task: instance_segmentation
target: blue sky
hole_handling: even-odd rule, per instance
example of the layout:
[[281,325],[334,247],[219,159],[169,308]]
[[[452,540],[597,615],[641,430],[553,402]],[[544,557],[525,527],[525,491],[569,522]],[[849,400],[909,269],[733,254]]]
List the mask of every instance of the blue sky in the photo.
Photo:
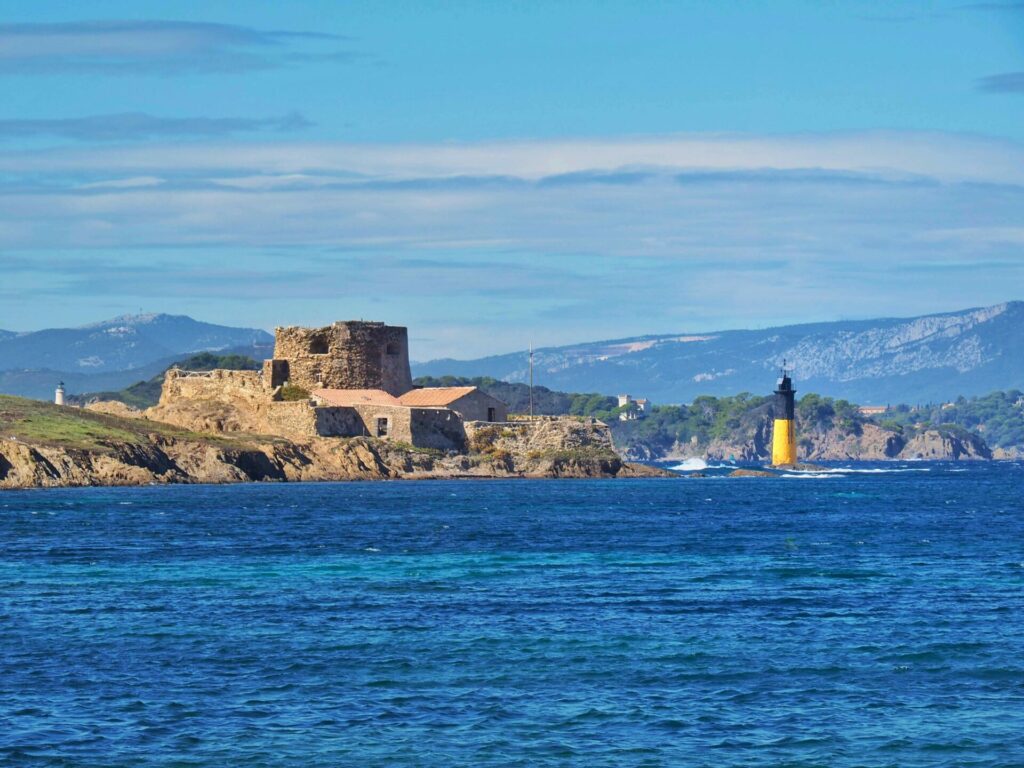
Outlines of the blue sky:
[[0,2],[0,269],[0,328],[19,330],[78,324],[137,310],[186,313],[208,321],[265,327],[363,317],[411,325],[414,357],[464,357],[540,345],[631,335],[938,311],[1024,298],[1024,3],[663,2],[407,3]]

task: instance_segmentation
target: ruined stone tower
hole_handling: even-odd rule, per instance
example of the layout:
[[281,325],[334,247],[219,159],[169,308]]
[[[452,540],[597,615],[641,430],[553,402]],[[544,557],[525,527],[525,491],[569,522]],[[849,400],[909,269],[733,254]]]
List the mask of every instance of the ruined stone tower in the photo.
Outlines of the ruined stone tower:
[[408,354],[408,336],[406,327],[388,326],[381,322],[345,321],[321,328],[279,327],[275,329],[274,359],[264,362],[264,381],[275,387],[287,382],[311,391],[317,389],[381,389],[396,396],[413,389]]

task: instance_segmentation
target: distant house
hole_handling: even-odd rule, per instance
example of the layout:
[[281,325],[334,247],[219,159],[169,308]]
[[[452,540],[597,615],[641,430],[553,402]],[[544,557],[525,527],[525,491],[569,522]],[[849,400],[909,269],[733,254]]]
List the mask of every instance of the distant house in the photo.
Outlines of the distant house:
[[878,415],[886,413],[889,410],[887,406],[859,406],[858,410],[861,415],[868,416]]
[[466,421],[504,422],[508,420],[508,408],[505,403],[491,396],[474,386],[434,387],[413,389],[399,397],[398,401],[402,406],[425,408],[447,408],[457,413]]
[[650,405],[649,401],[643,398],[634,400],[629,394],[620,394],[617,398],[619,408],[626,408],[618,415],[621,421],[637,420],[645,417],[649,414]]

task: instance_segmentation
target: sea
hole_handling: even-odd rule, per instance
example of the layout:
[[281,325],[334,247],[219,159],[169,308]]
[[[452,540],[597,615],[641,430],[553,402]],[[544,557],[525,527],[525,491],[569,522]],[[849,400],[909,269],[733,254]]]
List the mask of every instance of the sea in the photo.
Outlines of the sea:
[[729,465],[701,466],[702,479],[428,481],[65,489],[0,492],[0,765],[19,766],[895,766],[1021,766],[1024,755],[1024,463],[835,464],[828,473],[777,478],[728,478]]

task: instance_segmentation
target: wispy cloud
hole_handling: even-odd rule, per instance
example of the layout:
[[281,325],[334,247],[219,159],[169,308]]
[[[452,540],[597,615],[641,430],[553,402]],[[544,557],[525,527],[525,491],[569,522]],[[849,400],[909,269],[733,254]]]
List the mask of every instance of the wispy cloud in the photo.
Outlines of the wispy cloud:
[[14,119],[0,120],[0,139],[46,136],[52,136],[80,141],[128,141],[168,137],[221,137],[237,133],[263,131],[291,132],[312,126],[301,114],[293,113],[280,117],[258,119],[244,118],[211,118],[205,117],[171,118],[154,116],[144,113],[118,113],[63,119]]
[[977,81],[977,86],[979,90],[995,93],[1024,93],[1024,71],[1019,71],[996,74],[982,78]]
[[0,24],[0,73],[37,74],[72,72],[118,74],[204,72],[239,72],[278,67],[310,57],[344,59],[356,55],[337,47],[347,39],[338,35],[317,32],[264,30],[235,25],[168,20],[139,21],[129,20],[101,20],[84,22]]
[[[557,341],[718,326],[893,311],[895,274],[915,273],[915,292],[897,300],[907,313],[993,300],[1022,274],[1021,233],[1024,229],[1024,146],[1010,141],[941,134],[867,134],[760,136],[685,135],[608,140],[491,142],[425,145],[180,142],[0,152],[0,253],[23,255],[19,269],[4,268],[23,295],[126,296],[182,302],[189,296],[272,306],[281,300],[336,309],[333,298],[343,299],[348,313],[406,321],[431,317],[430,334],[442,339],[441,324],[470,324],[477,329],[480,350],[510,337],[509,318],[559,318]],[[783,302],[769,309],[760,301],[767,269]],[[947,264],[997,264],[986,272],[965,270],[952,285]],[[851,296],[847,287],[856,279],[879,289]],[[77,252],[78,267],[55,256]],[[471,354],[463,339],[458,354]]]
[[982,2],[965,4],[958,7],[970,10],[993,11],[1024,11],[1024,3],[1016,0],[1007,0],[1004,2]]

